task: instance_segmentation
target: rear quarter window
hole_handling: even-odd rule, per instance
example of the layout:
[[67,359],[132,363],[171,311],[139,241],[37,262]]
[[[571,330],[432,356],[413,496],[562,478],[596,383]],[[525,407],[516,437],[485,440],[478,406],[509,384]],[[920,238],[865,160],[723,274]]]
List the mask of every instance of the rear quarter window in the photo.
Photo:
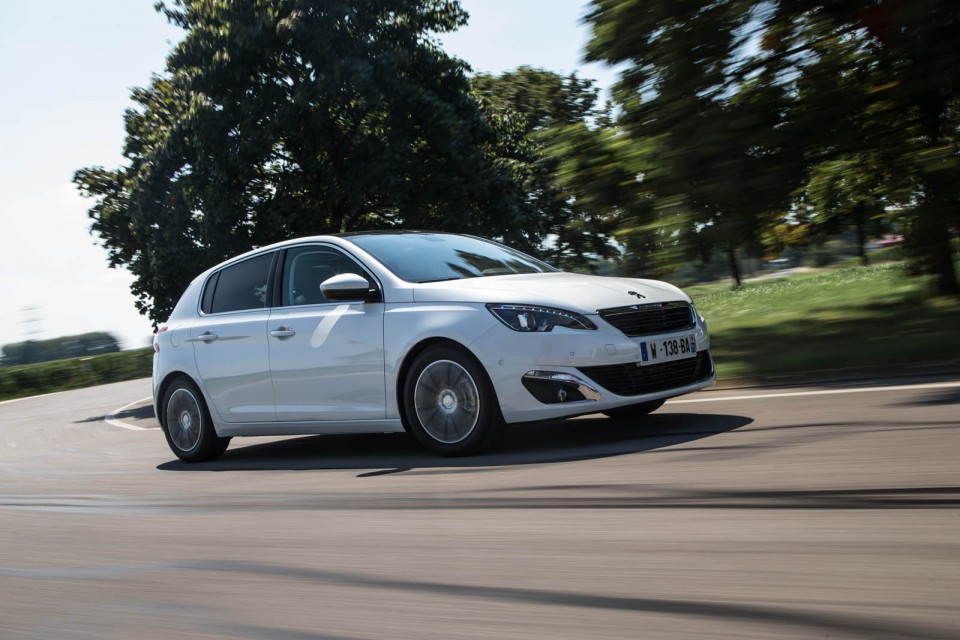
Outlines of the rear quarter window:
[[208,314],[212,312],[212,303],[215,290],[219,277],[219,272],[216,272],[207,280],[201,300],[201,313]]

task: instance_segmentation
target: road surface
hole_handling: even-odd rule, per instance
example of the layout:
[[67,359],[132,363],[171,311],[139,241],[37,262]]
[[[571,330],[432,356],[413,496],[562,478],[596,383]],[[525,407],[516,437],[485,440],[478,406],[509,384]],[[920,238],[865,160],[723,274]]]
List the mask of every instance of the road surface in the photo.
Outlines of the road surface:
[[269,638],[283,640],[449,639],[796,638],[960,638],[960,380],[926,379],[826,387],[713,390],[670,402],[645,423],[619,424],[599,416],[514,430],[501,451],[482,457],[448,461],[423,453],[405,434],[236,440],[220,461],[188,466],[173,459],[145,403],[150,382],[142,380],[0,404],[0,638]]

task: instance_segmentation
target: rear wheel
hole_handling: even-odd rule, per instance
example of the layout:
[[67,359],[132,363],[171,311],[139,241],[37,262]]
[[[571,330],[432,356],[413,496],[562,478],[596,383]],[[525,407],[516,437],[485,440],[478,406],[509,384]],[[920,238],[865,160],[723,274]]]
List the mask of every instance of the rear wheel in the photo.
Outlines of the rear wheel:
[[656,400],[612,409],[602,412],[606,415],[616,420],[627,420],[644,418],[649,414],[663,406],[667,399]]
[[450,345],[436,345],[428,348],[413,361],[404,384],[404,405],[407,421],[415,437],[425,448],[444,456],[470,455],[488,448],[503,425],[493,388],[482,366],[471,356],[461,349]]
[[215,459],[224,453],[231,439],[217,437],[206,405],[202,394],[193,382],[185,378],[178,378],[170,384],[164,395],[162,406],[162,427],[168,444],[177,457],[188,462],[196,462]]

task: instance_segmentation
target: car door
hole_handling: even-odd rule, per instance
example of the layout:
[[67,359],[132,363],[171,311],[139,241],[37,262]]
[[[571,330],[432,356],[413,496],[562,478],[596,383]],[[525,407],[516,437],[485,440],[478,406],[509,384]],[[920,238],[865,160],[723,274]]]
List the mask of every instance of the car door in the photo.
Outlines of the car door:
[[375,287],[375,279],[355,260],[333,245],[311,244],[288,249],[283,259],[280,304],[271,311],[268,330],[270,357],[277,411],[277,420],[282,422],[366,419],[384,419],[386,415],[383,340],[383,302],[328,301],[320,291],[321,283],[332,276],[344,273],[354,273],[363,276]]
[[223,421],[231,423],[269,422],[275,421],[275,400],[270,369],[267,324],[269,318],[268,285],[277,251],[257,256],[229,265],[213,274],[207,281],[202,298],[200,316],[190,331],[198,373],[212,407]]

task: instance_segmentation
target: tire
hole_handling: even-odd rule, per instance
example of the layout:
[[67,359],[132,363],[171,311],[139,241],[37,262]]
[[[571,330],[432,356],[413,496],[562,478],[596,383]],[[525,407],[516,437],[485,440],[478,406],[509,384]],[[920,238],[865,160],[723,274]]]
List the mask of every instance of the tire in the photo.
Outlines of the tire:
[[602,413],[618,421],[622,420],[641,419],[660,408],[666,402],[666,398],[643,403],[635,404],[608,410]]
[[169,447],[177,457],[186,462],[199,462],[215,459],[224,453],[230,441],[229,437],[223,438],[217,437],[210,415],[202,394],[195,384],[187,378],[180,377],[174,380],[166,390],[161,407],[162,415],[161,425]]
[[429,347],[415,358],[404,381],[403,399],[406,418],[412,433],[426,449],[443,456],[461,456],[474,454],[488,449],[502,429],[503,422],[494,390],[484,369],[469,353],[459,347],[443,344]]

